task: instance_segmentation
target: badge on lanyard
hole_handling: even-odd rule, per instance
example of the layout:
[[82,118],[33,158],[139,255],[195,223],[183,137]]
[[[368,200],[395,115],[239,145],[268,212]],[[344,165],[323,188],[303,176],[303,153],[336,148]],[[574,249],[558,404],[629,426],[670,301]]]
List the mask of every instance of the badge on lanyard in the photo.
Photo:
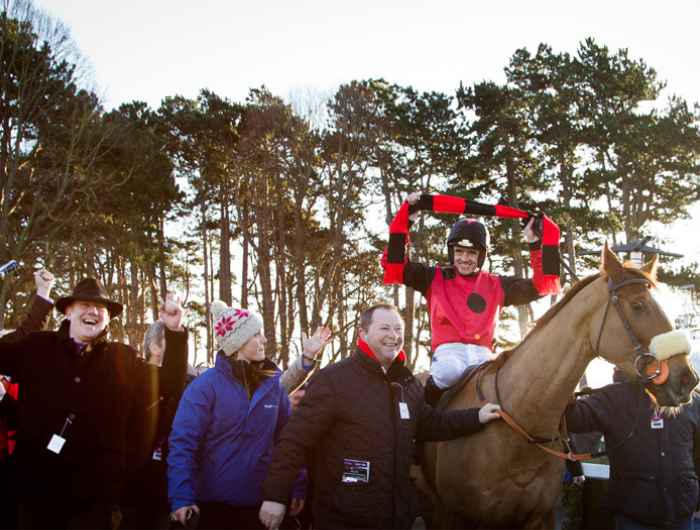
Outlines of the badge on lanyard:
[[341,479],[343,483],[368,483],[370,476],[370,462],[366,461],[351,459],[344,459],[343,461],[344,471]]
[[70,414],[65,420],[62,428],[59,434],[53,434],[47,446],[48,450],[56,454],[60,454],[65,443],[66,443],[66,439],[64,436],[68,428],[73,422],[75,418],[75,414]]
[[654,414],[651,419],[651,429],[663,429],[664,427],[664,421],[662,417],[658,414]]
[[59,435],[55,434],[51,438],[47,447],[48,450],[56,454],[60,454],[61,451],[66,441],[66,439]]
[[410,419],[410,412],[408,406],[406,402],[399,402],[399,407],[400,415],[401,419]]

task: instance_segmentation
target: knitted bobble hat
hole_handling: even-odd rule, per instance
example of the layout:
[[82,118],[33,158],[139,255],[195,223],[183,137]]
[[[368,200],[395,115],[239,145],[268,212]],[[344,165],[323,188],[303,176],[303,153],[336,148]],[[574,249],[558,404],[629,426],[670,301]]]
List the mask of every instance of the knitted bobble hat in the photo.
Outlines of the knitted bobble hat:
[[216,301],[211,304],[210,308],[214,323],[214,333],[217,349],[222,350],[227,356],[231,356],[241,348],[245,343],[259,332],[263,326],[263,321],[260,314],[246,309],[241,309],[229,307],[222,301]]

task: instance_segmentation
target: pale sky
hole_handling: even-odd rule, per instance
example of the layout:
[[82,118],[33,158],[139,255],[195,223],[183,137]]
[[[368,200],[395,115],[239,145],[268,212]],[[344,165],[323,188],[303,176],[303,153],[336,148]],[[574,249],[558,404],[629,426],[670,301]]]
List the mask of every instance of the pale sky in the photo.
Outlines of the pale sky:
[[[452,94],[462,81],[465,85],[484,80],[504,81],[503,69],[517,48],[525,47],[534,53],[538,44],[545,42],[557,52],[575,53],[579,43],[589,36],[612,50],[628,48],[633,59],[641,58],[669,83],[665,96],[674,93],[691,102],[700,102],[700,76],[697,29],[700,13],[700,0],[676,0],[662,4],[656,0],[523,1],[415,0],[271,0],[243,1],[121,0],[117,2],[77,0],[35,0],[39,6],[68,25],[78,46],[92,64],[96,85],[108,109],[137,98],[157,109],[163,97],[178,94],[193,98],[203,87],[236,101],[244,101],[249,89],[265,84],[273,93],[287,99],[291,94],[306,91],[332,93],[341,83],[374,77],[424,90],[435,90]],[[700,260],[700,205],[694,206],[692,219],[654,230],[658,235],[669,238],[666,248]]]
[[423,90],[438,90],[451,93],[462,81],[466,84],[487,79],[503,81],[503,68],[516,49],[524,46],[534,52],[538,44],[545,41],[557,51],[575,52],[579,42],[590,36],[614,50],[624,47],[656,69],[673,91],[692,101],[700,101],[696,27],[700,14],[700,1],[676,0],[663,4],[655,0],[524,1],[356,0],[352,2],[332,0],[215,1],[149,0],[91,1],[83,0],[37,0],[39,5],[68,25],[82,52],[92,61],[97,82],[106,97],[108,108],[137,98],[157,107],[164,96],[178,93],[191,98],[204,87],[235,100],[243,100],[249,89],[264,84],[282,98],[298,88],[334,90],[339,83],[376,76]]

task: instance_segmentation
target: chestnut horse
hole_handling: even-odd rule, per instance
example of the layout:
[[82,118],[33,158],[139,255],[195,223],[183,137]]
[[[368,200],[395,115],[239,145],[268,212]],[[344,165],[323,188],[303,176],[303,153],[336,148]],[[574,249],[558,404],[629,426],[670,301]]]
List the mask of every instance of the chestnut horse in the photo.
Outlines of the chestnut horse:
[[[672,330],[672,324],[650,293],[656,278],[656,259],[640,269],[624,266],[606,246],[603,255],[602,272],[579,282],[539,320],[535,328],[518,347],[486,366],[450,399],[448,410],[477,406],[483,402],[478,397],[499,404],[531,437],[552,440],[559,435],[561,421],[566,407],[589,362],[597,355],[616,365],[632,378],[637,378],[641,360],[650,358],[648,347],[652,337]],[[490,423],[478,434],[447,442],[426,444],[426,476],[436,495],[432,526],[436,528],[554,528],[553,509],[562,484],[564,461],[545,452],[516,433],[503,420]],[[676,406],[688,401],[698,379],[689,364],[687,354],[672,356],[667,364],[670,374],[665,385],[650,385],[660,406]],[[561,442],[553,441],[543,445],[562,452]]]

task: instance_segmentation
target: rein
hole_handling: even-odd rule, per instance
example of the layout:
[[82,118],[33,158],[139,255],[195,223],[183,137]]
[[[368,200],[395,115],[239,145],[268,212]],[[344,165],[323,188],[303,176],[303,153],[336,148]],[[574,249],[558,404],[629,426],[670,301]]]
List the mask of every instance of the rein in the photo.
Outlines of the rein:
[[514,420],[514,418],[502,408],[498,413],[505,423],[514,431],[522,436],[530,443],[534,444],[542,450],[549,454],[564,460],[575,461],[573,462],[589,459],[595,456],[591,453],[574,453],[570,450],[567,452],[557,451],[542,444],[549,442],[558,441],[558,437],[550,440],[542,441],[540,439],[534,438]]

